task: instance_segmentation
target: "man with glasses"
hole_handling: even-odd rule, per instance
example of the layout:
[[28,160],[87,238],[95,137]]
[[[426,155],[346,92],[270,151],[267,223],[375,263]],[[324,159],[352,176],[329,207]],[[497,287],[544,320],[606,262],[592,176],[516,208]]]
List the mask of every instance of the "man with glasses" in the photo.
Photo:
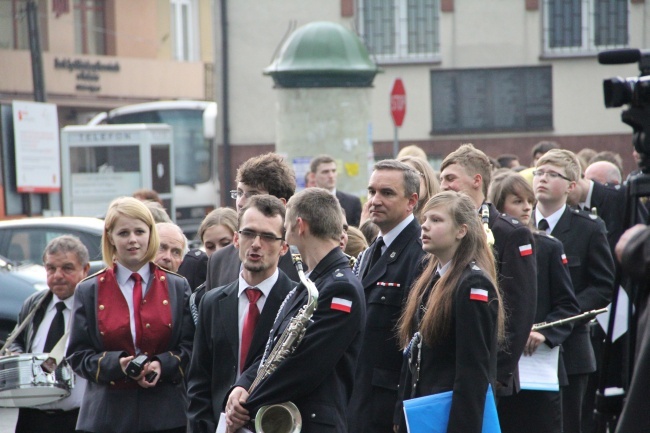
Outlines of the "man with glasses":
[[[285,204],[294,193],[296,186],[295,175],[293,169],[285,163],[280,155],[273,153],[269,153],[248,159],[238,168],[236,176],[236,189],[231,191],[231,196],[235,201],[236,208],[238,212],[245,207],[251,197],[262,194],[269,194],[278,198]],[[207,290],[234,282],[238,277],[242,264],[237,251],[234,245],[230,245],[212,254],[208,262],[208,267],[206,283]],[[288,255],[280,258],[279,268],[293,280],[298,281],[298,275]]]
[[[581,311],[589,311],[606,307],[611,299],[614,282],[614,265],[607,239],[604,223],[594,215],[581,210],[572,209],[567,206],[567,199],[576,187],[576,183],[581,177],[581,167],[574,153],[566,150],[553,149],[542,156],[537,162],[533,175],[533,187],[537,201],[534,217],[538,228],[558,239],[563,243],[574,289]],[[569,384],[561,388],[562,396],[563,422],[564,433],[581,432],[581,412],[589,374],[596,370],[596,361],[587,324],[583,322],[575,324],[572,332],[563,344],[565,365]]]
[[226,393],[241,373],[263,352],[268,335],[279,308],[286,295],[297,283],[293,282],[278,267],[278,260],[286,255],[288,246],[284,239],[285,206],[281,199],[266,194],[249,197],[245,206],[239,213],[239,231],[234,236],[234,244],[243,267],[237,280],[227,285],[206,293],[201,302],[188,378],[189,419],[192,432],[215,432]]
[[484,202],[490,182],[492,167],[486,154],[471,144],[463,144],[444,159],[441,166],[440,186],[443,191],[451,190],[467,194],[474,202],[477,210],[493,239],[495,256],[500,286],[508,315],[506,326],[506,345],[498,352],[496,392],[498,396],[509,396],[519,392],[519,379],[518,362],[528,340],[536,311],[537,293],[537,264],[533,236],[530,230],[513,217],[499,213],[493,204]]

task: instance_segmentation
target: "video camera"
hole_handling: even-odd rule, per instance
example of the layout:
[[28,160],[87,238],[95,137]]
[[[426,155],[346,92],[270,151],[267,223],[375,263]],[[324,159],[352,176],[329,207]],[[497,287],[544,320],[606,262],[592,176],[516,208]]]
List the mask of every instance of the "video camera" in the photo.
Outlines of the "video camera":
[[603,86],[605,103],[606,108],[620,107],[626,104],[630,107],[622,112],[622,121],[633,128],[633,143],[636,150],[641,156],[639,167],[644,174],[650,172],[650,50],[628,49],[603,51],[597,56],[600,64],[625,64],[638,62],[640,73],[640,77],[630,77],[626,78],[616,77],[604,80]]

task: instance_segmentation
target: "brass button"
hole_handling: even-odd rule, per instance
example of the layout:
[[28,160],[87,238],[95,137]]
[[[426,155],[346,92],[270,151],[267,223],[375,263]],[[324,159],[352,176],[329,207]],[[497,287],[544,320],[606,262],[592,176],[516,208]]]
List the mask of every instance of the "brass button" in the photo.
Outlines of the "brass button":
[[161,281],[165,281],[166,276],[165,278],[165,276],[161,276],[160,279]]
[[110,385],[114,386],[115,384],[115,382],[114,381],[110,381]]
[[99,310],[104,310],[105,309],[104,305],[99,305]]
[[145,299],[143,299],[142,303],[145,304],[146,304],[147,300]]
[[100,331],[100,335],[103,336],[106,334],[102,331],[101,333]]
[[105,277],[100,277],[100,282],[104,282],[105,281]]
[[168,325],[169,328],[172,328],[172,324],[170,322]]
[[148,352],[144,352],[144,354],[148,356],[150,354]]
[[151,325],[148,323],[144,326],[147,328],[150,328]]
[[163,300],[163,305],[165,305],[165,306],[169,304],[168,300]]

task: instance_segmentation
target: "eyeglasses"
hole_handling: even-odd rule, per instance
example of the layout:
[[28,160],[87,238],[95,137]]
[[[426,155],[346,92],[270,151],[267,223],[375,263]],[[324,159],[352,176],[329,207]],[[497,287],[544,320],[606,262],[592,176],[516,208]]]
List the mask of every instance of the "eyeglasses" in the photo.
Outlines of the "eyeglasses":
[[572,181],[569,178],[559,173],[552,171],[535,170],[531,173],[536,177],[542,177],[546,175],[549,177],[547,178],[554,179],[561,178],[568,181]]
[[248,199],[253,196],[258,195],[261,193],[257,191],[251,191],[244,193],[243,191],[237,190],[230,190],[230,194],[231,198],[235,200],[244,196]]
[[272,234],[268,233],[258,233],[254,231],[250,230],[239,230],[238,232],[242,238],[247,239],[245,240],[253,241],[259,236],[261,241],[267,243],[271,243],[275,241],[281,241],[285,239],[282,237],[277,237]]

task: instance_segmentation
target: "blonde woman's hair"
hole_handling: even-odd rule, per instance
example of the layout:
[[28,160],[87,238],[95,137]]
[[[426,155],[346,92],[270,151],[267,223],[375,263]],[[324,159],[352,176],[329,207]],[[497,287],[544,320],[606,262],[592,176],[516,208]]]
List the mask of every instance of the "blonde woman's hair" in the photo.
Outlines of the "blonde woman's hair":
[[467,267],[473,262],[482,270],[495,288],[498,302],[497,328],[498,342],[504,342],[504,332],[505,312],[497,280],[494,256],[487,242],[486,236],[475,208],[474,202],[465,194],[452,191],[438,193],[428,201],[423,210],[423,214],[434,209],[443,209],[451,218],[456,229],[464,225],[468,228],[466,235],[462,238],[452,259],[450,268],[435,284],[428,299],[425,312],[419,329],[413,329],[416,325],[413,319],[422,302],[440,261],[434,256],[429,254],[425,257],[427,263],[421,275],[416,279],[411,290],[404,310],[398,324],[398,337],[403,346],[407,345],[415,331],[420,331],[425,342],[430,345],[447,336],[450,330],[453,302],[460,278]]
[[159,238],[154,219],[148,207],[141,201],[132,197],[120,197],[111,202],[105,217],[105,225],[102,237],[102,255],[104,263],[109,267],[114,266],[116,248],[109,240],[112,231],[118,218],[122,216],[139,220],[146,224],[150,230],[148,247],[144,259],[147,262],[153,261],[159,249]]

